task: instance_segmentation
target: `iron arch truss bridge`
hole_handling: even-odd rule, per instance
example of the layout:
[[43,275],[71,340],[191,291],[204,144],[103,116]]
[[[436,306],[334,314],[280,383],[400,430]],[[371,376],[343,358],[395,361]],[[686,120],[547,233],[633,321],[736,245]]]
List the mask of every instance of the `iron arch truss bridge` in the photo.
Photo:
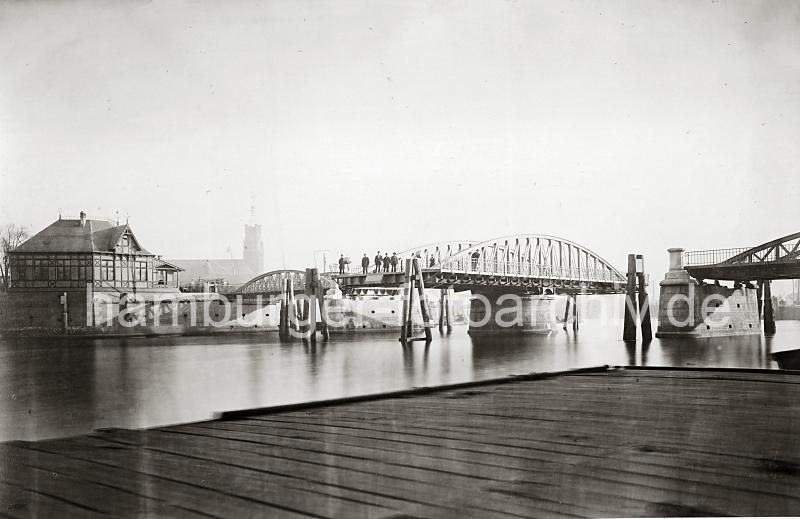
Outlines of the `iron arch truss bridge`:
[[684,267],[695,279],[709,279],[739,281],[790,279],[800,278],[800,232],[773,240],[752,248],[738,248],[685,252],[684,257]]
[[438,267],[444,278],[451,277],[494,280],[498,279],[507,284],[531,285],[541,287],[553,286],[558,288],[591,292],[622,292],[627,278],[594,252],[569,240],[547,235],[530,234],[504,237],[479,243],[444,259]]
[[479,240],[459,240],[453,241],[436,242],[411,248],[398,253],[399,258],[406,258],[418,255],[422,259],[423,266],[431,266],[440,265],[447,258],[465,250],[480,242]]
[[[542,292],[548,289],[559,289],[563,292],[584,293],[624,293],[626,277],[605,260],[587,248],[565,239],[547,235],[529,234],[503,237],[481,242],[462,241],[437,243],[408,249],[401,254],[401,259],[417,255],[422,263],[425,286],[432,288],[452,287],[456,290],[466,290],[496,286],[518,291]],[[405,272],[391,273],[379,272],[366,274],[351,273],[335,276],[343,289],[367,286],[397,286],[405,280]]]
[[[255,277],[237,289],[233,294],[277,296],[282,293],[286,286],[287,280],[291,281],[294,293],[297,294],[305,291],[306,273],[300,270],[283,269],[268,272]],[[326,275],[320,275],[320,283],[324,289],[338,288],[337,283],[332,279]]]

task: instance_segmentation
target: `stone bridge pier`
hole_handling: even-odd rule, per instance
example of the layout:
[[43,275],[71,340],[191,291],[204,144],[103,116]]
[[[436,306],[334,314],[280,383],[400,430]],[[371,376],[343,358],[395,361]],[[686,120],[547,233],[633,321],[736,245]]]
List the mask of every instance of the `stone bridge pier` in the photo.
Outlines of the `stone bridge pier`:
[[554,295],[542,295],[511,293],[499,288],[487,288],[473,291],[473,295],[470,305],[470,320],[468,333],[472,335],[489,334],[549,334],[552,330],[551,307]]
[[711,337],[749,335],[760,334],[762,330],[759,312],[758,291],[750,282],[736,282],[733,288],[722,286],[718,282],[708,283],[692,278],[683,265],[683,248],[668,249],[670,256],[670,268],[660,286],[657,338],[680,337]]

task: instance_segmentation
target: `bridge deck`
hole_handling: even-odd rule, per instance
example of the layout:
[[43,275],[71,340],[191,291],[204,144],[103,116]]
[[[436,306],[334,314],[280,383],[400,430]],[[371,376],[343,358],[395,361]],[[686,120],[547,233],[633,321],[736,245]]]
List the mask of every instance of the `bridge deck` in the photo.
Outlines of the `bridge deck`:
[[[525,291],[544,288],[557,289],[561,292],[596,294],[624,293],[624,285],[610,281],[594,281],[588,282],[577,279],[562,279],[557,277],[539,276],[531,276],[520,274],[463,273],[437,268],[426,268],[422,270],[425,288],[453,288],[457,291],[484,288],[504,288],[510,291]],[[337,282],[342,289],[365,287],[400,287],[406,280],[406,275],[403,271],[391,272],[330,274]]]
[[693,265],[684,267],[694,279],[701,279],[735,281],[752,281],[764,279],[776,280],[781,279],[800,279],[800,261],[788,262],[758,263],[750,264],[712,265]]
[[800,377],[786,373],[631,369],[575,374],[539,380],[524,380],[298,409],[284,409],[230,419],[144,430],[108,430],[77,438],[0,444],[0,515],[10,517],[124,515],[254,517],[549,517],[553,516],[800,515],[800,441]]

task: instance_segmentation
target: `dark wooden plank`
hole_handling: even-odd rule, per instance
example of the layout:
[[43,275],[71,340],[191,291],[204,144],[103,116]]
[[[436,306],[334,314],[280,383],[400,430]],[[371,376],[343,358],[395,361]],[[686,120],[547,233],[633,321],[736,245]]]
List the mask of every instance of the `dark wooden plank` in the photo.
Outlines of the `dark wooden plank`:
[[[124,450],[104,448],[100,455],[100,460],[112,466],[130,467],[131,460],[140,462],[133,465],[155,484],[163,480],[187,483],[195,490],[194,499],[206,502],[222,498],[233,500],[240,506],[236,516],[248,510],[261,509],[261,514],[282,517],[334,517],[341,516],[364,517],[391,512],[391,508],[315,493],[305,488],[302,480],[296,480],[291,488],[276,481],[268,471],[249,470],[245,467],[231,463],[227,456],[220,456],[220,462],[210,461],[202,457],[202,452],[191,456],[170,454],[145,448],[135,447]],[[94,455],[100,446],[119,445],[117,443],[94,437],[65,440],[59,448],[63,449],[65,445],[73,451]],[[129,431],[139,437],[143,432]],[[222,446],[218,444],[211,448],[218,449]]]
[[13,518],[28,519],[56,517],[61,518],[93,518],[108,517],[105,514],[89,510],[68,501],[34,490],[27,489],[27,485],[17,485],[9,483],[0,477],[0,515]]
[[626,369],[620,370],[459,386],[440,391],[405,392],[380,400],[373,397],[335,402],[335,406],[291,406],[258,415],[238,414],[242,418],[183,425],[146,431],[108,430],[92,436],[0,446],[0,499],[10,496],[12,505],[0,510],[0,515],[28,517],[36,506],[45,513],[80,516],[114,511],[122,515],[179,515],[311,517],[462,517],[466,512],[483,517],[724,515],[797,515],[800,511],[800,441],[800,376],[765,371]]
[[14,453],[9,455],[4,459],[8,462],[6,474],[7,482],[21,487],[28,486],[28,490],[50,496],[80,508],[81,512],[88,511],[104,514],[117,514],[134,516],[155,515],[178,517],[196,517],[200,515],[178,507],[166,506],[162,503],[145,498],[139,494],[126,491],[96,480],[90,480],[74,476],[68,471],[62,471],[50,464],[45,464],[37,452],[24,449],[15,449]]
[[[718,474],[710,470],[703,474],[697,474],[696,466],[684,467],[677,467],[673,464],[661,464],[657,465],[640,463],[635,459],[629,459],[630,456],[638,457],[640,453],[633,451],[616,451],[607,456],[582,459],[580,457],[566,458],[563,454],[555,453],[545,460],[536,459],[536,465],[541,466],[541,461],[549,462],[548,470],[557,471],[559,462],[578,464],[587,467],[595,467],[594,474],[615,481],[621,481],[626,485],[630,485],[649,477],[659,477],[680,483],[684,482],[717,489],[717,494],[725,494],[732,491],[746,493],[751,492],[752,481],[747,481],[741,478],[741,473]],[[772,492],[776,498],[787,497],[794,500],[796,487],[773,488],[782,486],[774,481],[770,481]],[[621,470],[622,466],[633,476],[623,481],[625,476]],[[403,441],[401,436],[396,436],[390,441]],[[510,465],[517,461],[506,458],[505,462]],[[452,450],[457,448],[458,444],[451,444],[447,447]],[[712,495],[715,493],[709,490],[703,495]],[[503,455],[495,455],[502,460]],[[330,445],[336,442],[325,441]],[[666,472],[664,468],[671,469]],[[607,470],[613,471],[605,474]]]
[[[570,516],[580,515],[561,510],[557,503],[532,503],[523,508],[505,499],[483,499],[475,492],[463,494],[464,487],[476,489],[482,484],[491,483],[468,474],[448,473],[442,470],[432,471],[407,466],[385,464],[374,451],[372,459],[338,454],[329,450],[320,451],[278,446],[260,445],[250,442],[243,446],[220,435],[177,434],[156,430],[147,432],[151,439],[146,441],[147,447],[163,454],[197,457],[215,461],[230,461],[252,470],[282,471],[287,474],[296,474],[310,481],[331,485],[329,474],[335,474],[335,485],[344,484],[350,488],[368,492],[402,496],[406,499],[422,500],[423,504],[428,503],[454,510],[474,509],[479,510],[481,516],[491,517],[501,514],[524,516],[532,511]],[[140,436],[122,431],[111,431],[114,441],[133,443],[140,441]]]
[[[534,446],[551,443],[583,448],[586,453],[601,453],[620,448],[637,449],[643,452],[659,452],[674,457],[683,453],[695,460],[699,457],[708,458],[715,467],[729,465],[737,470],[750,466],[755,459],[739,449],[729,453],[720,448],[719,435],[705,436],[701,445],[697,436],[691,445],[677,435],[666,436],[662,427],[647,427],[635,432],[636,425],[613,428],[616,423],[612,420],[604,422],[582,419],[571,424],[566,430],[562,424],[542,421],[514,423],[507,421],[486,421],[479,424],[471,424],[470,431],[466,433],[435,417],[407,422],[385,418],[364,420],[356,413],[346,414],[342,413],[333,418],[326,418],[324,424],[331,426],[339,425],[355,430],[351,432],[344,430],[335,434],[361,434],[360,429],[382,434],[401,433],[446,439],[474,440],[474,434],[489,435],[506,440],[506,446],[518,441],[527,442]],[[288,420],[270,420],[261,422],[268,425],[260,428],[266,433],[279,434],[288,424],[289,430],[285,434],[289,436],[307,434],[314,436],[315,432],[308,431],[308,419],[295,418]],[[792,447],[798,445],[795,440],[797,431],[792,430],[770,437],[770,445],[774,451],[784,445]],[[205,423],[203,427],[223,427],[224,423]],[[317,420],[313,425],[324,425]],[[714,447],[713,451],[708,450],[709,445]],[[704,445],[706,450],[699,449]]]
[[[116,515],[189,517],[216,517],[205,508],[197,508],[185,493],[172,491],[162,494],[168,499],[162,499],[157,491],[160,487],[153,486],[140,472],[122,470],[89,461],[29,448],[22,442],[0,444],[5,467],[16,477],[21,477],[26,473],[25,466],[47,471],[51,475],[69,480],[71,484],[64,489],[68,495],[64,496],[72,500],[78,499],[108,507],[113,503],[113,508],[103,510]],[[33,442],[27,445],[39,445]]]
[[[336,423],[345,423],[345,427],[335,432],[330,431],[337,425],[330,422],[323,437],[318,431],[309,428],[263,427],[255,426],[251,423],[229,422],[201,425],[196,427],[234,431],[250,432],[269,438],[278,445],[305,440],[348,445],[407,453],[411,449],[423,456],[444,456],[449,459],[485,464],[487,470],[495,470],[500,462],[504,468],[512,468],[521,461],[535,460],[542,463],[566,462],[562,455],[553,456],[541,455],[536,450],[526,449],[487,452],[469,443],[470,436],[456,433],[450,428],[426,429],[415,423],[412,428],[394,426],[389,429],[382,429],[373,421],[366,430],[371,433],[384,433],[373,436],[365,435],[361,422],[343,421],[340,417]],[[649,444],[632,443],[628,435],[614,437],[615,451],[607,453],[617,456],[624,455],[634,458],[629,462],[643,465],[643,469],[671,468],[678,464],[691,468],[688,478],[724,475],[739,480],[743,471],[748,471],[750,479],[764,479],[780,493],[792,496],[796,491],[796,484],[775,479],[768,471],[758,470],[764,465],[748,458],[733,464],[730,456],[718,455],[711,456],[685,451],[683,444],[673,443],[666,445],[660,441]],[[610,433],[591,430],[574,437],[583,442],[591,442],[590,451],[596,453],[597,436],[602,435],[607,442]],[[532,438],[529,442],[541,449],[547,442]],[[582,446],[579,441],[552,442],[565,445]],[[427,442],[414,439],[422,433]],[[541,431],[534,431],[535,436],[542,436]],[[741,482],[748,486],[752,482]]]
[[[747,453],[750,449],[761,447],[760,452],[767,448],[775,449],[783,445],[790,447],[795,445],[791,431],[770,437],[766,435],[747,437],[735,436],[725,442],[719,442],[720,435],[728,431],[710,430],[696,427],[690,422],[675,426],[658,426],[658,424],[614,420],[613,416],[603,420],[581,416],[579,420],[554,423],[545,421],[520,419],[471,421],[466,424],[438,418],[427,419],[419,418],[412,422],[399,421],[343,423],[338,425],[339,429],[351,429],[367,435],[374,433],[380,438],[405,426],[409,435],[469,441],[478,449],[486,449],[490,452],[502,454],[502,449],[513,448],[555,452],[565,455],[573,454],[603,456],[607,455],[609,450],[620,446],[607,443],[613,438],[622,439],[632,446],[660,444],[669,449],[679,445],[688,451],[699,453],[726,454],[731,456],[752,459]],[[337,423],[293,417],[270,417],[263,421],[273,427],[294,427],[294,431],[301,433],[306,430],[331,432]],[[594,439],[598,441],[584,443],[574,442],[574,437]],[[425,426],[431,423],[436,424],[435,431],[426,431]],[[690,433],[693,441],[689,443],[685,440]],[[741,428],[745,432],[752,432],[753,428]],[[681,420],[674,420],[678,424],[682,424]]]
[[[483,469],[496,471],[485,476],[488,481],[499,475],[504,475],[508,482],[521,480],[531,482],[545,473],[553,477],[561,472],[560,464],[551,460],[525,464],[516,459],[511,460],[507,457],[491,455],[480,458],[481,453],[471,452],[467,455],[454,460],[450,457],[459,451],[454,444],[443,445],[439,449],[405,443],[395,450],[389,448],[396,444],[395,440],[387,439],[382,447],[379,442],[368,441],[364,438],[354,434],[350,442],[334,441],[327,437],[323,440],[313,440],[319,443],[324,443],[327,450],[343,445],[360,450],[372,449],[393,452],[394,459],[404,459],[423,458],[430,456],[451,461],[458,469],[481,475]],[[600,467],[595,460],[588,460],[581,465],[585,467],[597,466],[601,472],[610,468],[616,471],[629,465],[637,468],[629,471],[634,475],[635,479],[618,486],[609,495],[616,495],[625,488],[630,488],[631,481],[635,483],[643,476],[663,476],[662,467],[672,467],[676,464],[646,463],[639,459],[630,459],[624,454],[617,453],[614,460]],[[723,483],[736,486],[742,483],[741,471],[729,471],[723,481],[712,471],[708,471],[704,474],[698,464],[681,467],[674,473],[667,474],[672,483],[684,484],[713,485],[719,486]],[[226,437],[241,438],[251,441],[268,441],[276,447],[303,444],[304,440],[294,437],[273,437],[267,433],[237,433],[237,428],[245,427],[245,423],[224,423]],[[781,496],[795,499],[796,483],[783,487]],[[750,482],[737,489],[738,492],[749,492]],[[505,464],[499,471],[493,462]],[[649,466],[651,470],[647,471],[638,466]],[[595,493],[593,503],[599,502]],[[263,440],[263,436],[269,436],[269,440]],[[710,481],[703,479],[711,477]],[[642,456],[637,452],[636,457]],[[387,457],[382,453],[381,458]],[[477,464],[476,459],[482,460]]]

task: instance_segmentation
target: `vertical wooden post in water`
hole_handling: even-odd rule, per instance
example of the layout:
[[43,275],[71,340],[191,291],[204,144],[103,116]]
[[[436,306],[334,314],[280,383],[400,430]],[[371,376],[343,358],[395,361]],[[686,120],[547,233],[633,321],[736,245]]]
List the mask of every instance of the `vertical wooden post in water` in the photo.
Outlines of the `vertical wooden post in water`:
[[440,333],[444,333],[444,326],[446,315],[446,289],[440,289],[439,319],[439,323],[438,328]]
[[294,297],[294,290],[293,283],[289,279],[289,295],[288,316],[288,330],[290,338],[291,336],[291,331],[293,327],[296,331],[298,329],[297,325],[298,319],[297,320],[298,304]]
[[565,309],[563,323],[563,329],[567,331],[567,326],[569,322],[570,312],[571,299],[572,295],[567,295],[566,301],[565,304]]
[[765,280],[763,293],[764,295],[764,335],[773,335],[776,333],[776,329],[771,292],[771,280]]
[[413,264],[412,260],[407,260],[406,263],[407,268],[408,290],[408,311],[406,323],[406,335],[407,339],[411,338],[413,326],[413,312],[414,296],[415,292],[414,287],[414,283],[415,279],[413,269]]
[[578,311],[578,302],[577,298],[578,294],[572,295],[572,310],[573,324],[572,322],[573,331],[578,331],[579,327],[578,318],[579,318]]
[[406,258],[405,263],[405,280],[402,286],[402,313],[400,321],[401,327],[401,334],[400,341],[405,343],[410,334],[410,330],[407,326],[409,319],[411,291],[411,283],[410,260]]
[[298,299],[293,299],[294,303],[294,327],[297,332],[301,332],[301,327],[300,322],[302,319],[302,311],[303,313],[302,305],[302,301]]
[[306,328],[308,332],[308,339],[312,342],[316,342],[316,337],[317,299],[316,290],[318,279],[318,270],[315,268],[307,268],[305,275],[305,294],[308,299],[304,302],[308,310],[304,317],[307,321]]
[[759,321],[762,317],[763,301],[762,302],[763,293],[763,289],[764,281],[760,279],[757,283],[757,301]]
[[636,255],[636,259],[641,262],[641,269],[637,269],[638,291],[638,300],[640,319],[640,323],[643,342],[648,342],[652,341],[652,327],[650,313],[649,297],[647,293],[645,279],[643,259],[643,255]]
[[424,291],[425,290],[422,269],[419,258],[414,258],[414,270],[416,277],[416,282],[418,293],[426,341],[428,342],[432,341],[430,314],[427,298]]
[[302,338],[306,339],[308,338],[309,322],[309,302],[307,298],[302,298],[298,300],[298,330],[300,333]]
[[319,307],[320,327],[320,331],[324,340],[329,340],[329,335],[327,323],[326,309],[324,305],[325,290],[320,281],[318,269],[314,268],[313,270],[315,283],[315,299]]
[[624,320],[623,341],[636,341],[636,322],[638,313],[636,299],[636,260],[634,254],[628,254],[628,260],[627,281]]
[[287,278],[282,296],[279,323],[279,337],[282,339],[288,339],[290,335],[289,330],[289,321],[290,309],[293,305],[290,298],[291,286],[291,280]]
[[447,313],[446,322],[446,328],[448,333],[452,332],[453,328],[453,318],[451,297],[453,290],[449,286],[446,290],[446,309]]

